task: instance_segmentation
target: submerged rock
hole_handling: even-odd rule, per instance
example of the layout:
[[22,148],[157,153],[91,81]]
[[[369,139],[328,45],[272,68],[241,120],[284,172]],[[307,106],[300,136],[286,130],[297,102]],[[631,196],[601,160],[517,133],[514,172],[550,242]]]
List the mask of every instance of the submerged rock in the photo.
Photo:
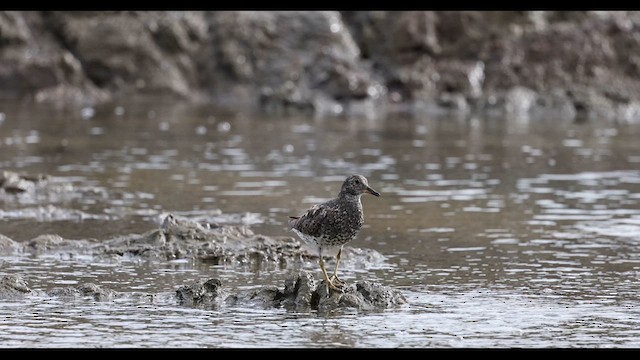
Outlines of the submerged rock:
[[20,251],[22,248],[21,244],[20,244],[16,242],[10,238],[4,235],[0,234],[0,254],[8,254]]
[[107,289],[92,283],[86,283],[73,287],[69,287],[55,288],[48,293],[51,296],[55,296],[65,298],[78,299],[86,297],[89,297],[96,301],[111,301],[117,294],[114,290]]
[[14,299],[32,295],[43,295],[59,297],[66,299],[78,299],[86,297],[92,298],[96,301],[111,301],[117,294],[114,290],[107,289],[95,284],[89,283],[79,285],[75,287],[57,287],[48,292],[31,289],[28,284],[27,280],[18,275],[5,275],[0,278],[0,299]]
[[30,294],[34,294],[34,292],[28,285],[27,281],[18,275],[6,275],[1,277],[0,278],[0,299],[10,299],[19,298]]
[[71,258],[75,255],[80,254],[85,254],[91,251],[92,241],[88,240],[77,240],[65,239],[56,234],[44,234],[30,240],[22,247],[22,251],[35,254],[55,254]]
[[48,176],[39,174],[34,176],[27,175],[5,170],[0,173],[0,189],[7,194],[18,194],[34,190],[38,186],[43,186],[49,178]]
[[43,251],[61,247],[65,242],[63,238],[58,235],[52,234],[44,234],[30,240],[27,244],[27,248],[28,247],[36,251],[42,252]]
[[[0,200],[9,203],[42,204],[42,206],[26,208],[14,211],[10,208],[0,209],[0,213],[3,217],[22,218],[35,218],[39,220],[66,219],[90,217],[80,211],[62,209],[52,205],[54,203],[63,203],[75,199],[83,199],[101,197],[105,197],[106,190],[93,186],[75,186],[68,178],[52,176],[44,174],[29,174],[5,170],[0,173]],[[97,217],[104,219],[104,214]]]
[[223,304],[226,297],[226,292],[222,289],[221,282],[217,279],[208,279],[210,280],[195,282],[189,285],[183,286],[176,290],[176,298],[181,305],[211,307],[217,307]]

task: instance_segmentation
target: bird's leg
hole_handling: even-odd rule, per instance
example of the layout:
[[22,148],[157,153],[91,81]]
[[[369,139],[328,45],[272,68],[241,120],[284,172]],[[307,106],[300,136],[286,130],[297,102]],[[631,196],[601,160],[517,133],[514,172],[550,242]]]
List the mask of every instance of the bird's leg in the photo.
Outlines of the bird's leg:
[[328,287],[331,289],[342,292],[342,289],[334,284],[333,280],[329,278],[329,277],[326,270],[324,265],[324,261],[322,255],[322,250],[320,247],[319,252],[319,262],[323,275],[324,279],[326,282]]
[[337,274],[340,261],[341,260],[342,246],[341,246],[337,254],[336,259],[336,266],[333,275],[329,278],[334,282],[336,282],[336,285],[342,286],[346,283],[342,280],[338,278]]

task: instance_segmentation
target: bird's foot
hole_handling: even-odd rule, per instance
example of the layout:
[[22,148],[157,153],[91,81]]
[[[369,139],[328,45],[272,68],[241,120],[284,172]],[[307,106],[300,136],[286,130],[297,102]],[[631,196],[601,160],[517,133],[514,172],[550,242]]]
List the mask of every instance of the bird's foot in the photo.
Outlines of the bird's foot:
[[334,274],[328,279],[337,286],[341,287],[342,289],[346,283],[337,276],[337,274]]
[[329,290],[334,290],[340,292],[344,292],[344,287],[345,283],[341,281],[336,281],[336,278],[332,276],[330,279],[326,279],[325,281]]
[[343,285],[336,285],[330,282],[326,284],[328,285],[329,290],[333,290],[337,291],[341,293],[345,292],[344,291]]

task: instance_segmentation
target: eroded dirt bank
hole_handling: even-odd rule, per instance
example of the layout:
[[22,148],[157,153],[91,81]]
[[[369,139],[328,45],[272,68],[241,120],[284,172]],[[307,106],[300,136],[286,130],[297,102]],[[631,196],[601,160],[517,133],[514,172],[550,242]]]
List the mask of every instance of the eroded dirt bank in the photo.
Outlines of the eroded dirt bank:
[[639,39],[635,35],[640,24],[640,13],[633,11],[555,11],[477,12],[473,11],[399,12],[372,11],[255,12],[0,12],[0,96],[88,104],[137,96],[160,96],[191,101],[233,102],[275,111],[297,110],[316,113],[379,110],[389,104],[402,103],[414,108],[466,114],[472,111],[525,115],[550,114],[563,117],[582,116],[634,121],[640,114]]

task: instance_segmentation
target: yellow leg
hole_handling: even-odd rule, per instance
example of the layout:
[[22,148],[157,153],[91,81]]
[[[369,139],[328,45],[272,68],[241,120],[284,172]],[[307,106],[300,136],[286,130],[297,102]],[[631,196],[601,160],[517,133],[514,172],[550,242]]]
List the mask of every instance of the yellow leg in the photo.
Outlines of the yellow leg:
[[342,291],[342,289],[334,284],[333,279],[329,277],[324,264],[324,260],[323,260],[321,248],[320,247],[319,253],[320,257],[319,258],[319,262],[324,279],[326,282],[328,287],[331,289],[338,291]]
[[336,266],[333,274],[330,279],[334,282],[337,282],[336,286],[337,285],[343,285],[346,283],[345,282],[338,278],[337,274],[339,265],[341,259],[342,247],[340,247],[336,257]]

